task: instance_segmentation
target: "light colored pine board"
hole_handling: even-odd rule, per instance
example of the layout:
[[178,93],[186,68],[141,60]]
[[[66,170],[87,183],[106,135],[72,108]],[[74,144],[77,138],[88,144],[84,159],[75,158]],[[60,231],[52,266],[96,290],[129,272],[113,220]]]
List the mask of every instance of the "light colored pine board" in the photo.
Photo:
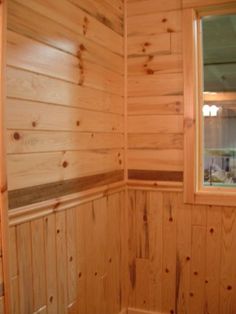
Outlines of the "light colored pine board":
[[65,132],[35,131],[15,130],[7,131],[7,153],[10,154],[28,153],[61,151],[66,150],[66,151],[70,150],[83,150],[106,149],[114,149],[123,148],[123,134],[115,133],[89,133]]
[[[99,2],[92,0],[82,0],[84,1],[76,0],[71,0],[69,1],[79,7],[86,12],[91,15],[106,26],[112,29],[116,32],[122,35],[123,33],[123,17],[122,10],[120,13],[119,6],[117,9],[117,3],[116,5],[115,3],[116,7],[112,6],[108,1]],[[121,6],[121,3],[118,5]]]
[[177,214],[176,205],[178,194],[176,193],[164,193],[163,196],[163,239],[162,237],[163,245],[163,254],[162,277],[162,286],[163,284],[162,293],[162,311],[167,313],[176,312],[176,286],[177,282],[176,271],[176,236]]
[[129,37],[128,41],[127,42],[127,53],[129,57],[132,56],[144,56],[158,54],[167,54],[171,52],[171,50],[170,33],[163,33],[159,34],[143,35]]
[[[143,259],[148,259],[149,257],[149,215],[147,205],[147,193],[143,191],[136,191],[135,199],[136,201],[135,211],[136,221],[136,258]],[[136,302],[142,302],[143,301],[138,301],[138,296],[136,296]],[[140,264],[142,264],[142,261],[140,261]],[[140,303],[139,304],[138,308],[139,306],[140,308]]]
[[17,254],[17,250],[16,227],[11,227],[9,230],[9,242],[10,248],[9,246],[10,252],[10,275],[12,279],[18,275],[18,271]]
[[129,97],[128,100],[128,106],[127,110],[129,115],[154,115],[158,114],[163,115],[173,115],[182,114],[183,112],[183,97],[181,96],[157,96],[141,97],[137,97],[133,96],[135,97]]
[[62,314],[66,312],[68,303],[67,282],[67,269],[66,246],[66,229],[65,212],[64,211],[56,213],[56,248],[57,260],[56,264],[57,276],[57,300],[58,306],[57,308],[58,314]]
[[150,282],[149,278],[150,270],[150,263],[148,259],[137,258],[136,261],[136,307],[142,309],[150,309]]
[[31,259],[32,255],[31,248],[31,240],[30,223],[28,222],[17,226],[16,230],[17,234],[17,250],[18,256],[19,278],[19,296],[20,304],[19,308],[21,313],[33,313],[33,281],[32,264]]
[[170,11],[178,9],[180,9],[182,4],[181,0],[160,0],[156,1],[150,0],[138,0],[134,1],[127,1],[127,12],[128,16],[140,15],[149,14],[155,12],[166,11]]
[[134,77],[128,77],[128,97],[147,96],[162,96],[183,95],[183,78],[182,74],[163,74],[155,75],[145,75]]
[[46,305],[46,287],[45,264],[45,255],[44,236],[43,219],[38,219],[30,222],[31,228],[31,234],[32,256],[32,262],[33,280],[33,284],[34,306],[34,312],[39,310]]
[[142,170],[150,170],[183,171],[183,150],[172,150],[174,149],[166,150],[134,150],[130,149],[128,152],[128,160],[129,168],[137,169]]
[[136,116],[128,116],[128,133],[182,133],[183,131],[183,117],[179,115],[169,115],[165,116],[157,115],[140,115]]
[[136,249],[135,251],[136,245],[136,219],[135,215],[136,209],[136,199],[135,190],[130,190],[132,191],[128,191],[127,200],[128,222],[129,222],[128,235],[128,267],[129,271],[128,282],[128,305],[131,307],[136,307],[136,297],[135,293],[136,289]]
[[177,241],[176,266],[176,278],[177,282],[176,287],[176,295],[177,313],[189,313],[190,285],[190,277],[191,253],[191,233],[192,229],[191,222],[191,217],[192,205],[185,205],[183,202],[183,194],[179,193],[176,200],[176,214],[177,224],[176,228],[177,236],[176,243]]
[[206,259],[206,231],[205,227],[199,226],[192,226],[192,243],[191,264],[190,287],[190,300],[189,304],[190,308],[190,313],[194,312],[199,313],[203,313],[205,308],[205,289],[206,263],[205,265]]
[[[106,306],[106,313],[119,313],[121,310],[121,299],[122,295],[121,276],[122,272],[121,267],[121,234],[122,236],[121,227],[121,210],[122,212],[121,203],[121,194],[119,193],[108,195],[107,200],[107,240],[106,259],[105,264],[107,268],[107,277],[105,281]],[[115,221],[115,224],[111,223]]]
[[[36,2],[33,0],[16,0],[21,4],[56,22],[60,21],[60,24],[64,25],[64,27],[76,32],[77,33],[97,43],[114,52],[123,55],[123,37],[113,31],[101,23],[91,16],[82,11],[81,9],[77,8],[72,4],[65,0],[60,0],[60,2],[56,3],[48,1],[40,0]],[[111,42],[113,43],[111,46]]]
[[77,254],[77,278],[78,284],[77,282],[78,292],[78,307],[77,309],[79,313],[87,313],[87,305],[86,301],[88,292],[86,288],[87,286],[87,267],[88,263],[87,254],[87,242],[89,241],[89,237],[86,236],[89,225],[87,225],[87,215],[91,214],[92,208],[92,202],[88,202],[77,207],[76,210],[76,230],[77,244],[78,248],[76,252]]
[[[15,277],[11,279],[11,309],[12,313],[19,314],[20,314],[19,305],[20,301],[19,300],[19,278],[17,277]],[[1,310],[0,312],[1,314]]]
[[7,58],[7,64],[19,68],[57,78],[76,84],[83,85],[104,91],[109,91],[114,94],[122,96],[123,94],[123,80],[122,75],[116,73],[110,70],[85,60],[83,58],[82,53],[78,58],[54,48],[18,34],[9,30],[7,33],[8,41],[7,47],[8,51]]
[[180,32],[182,28],[182,22],[181,18],[182,13],[179,9],[174,11],[164,12],[154,11],[150,14],[146,14],[128,17],[127,22],[128,36],[130,36],[129,41],[131,38],[131,36],[138,36],[145,35],[152,33],[158,34],[156,33],[165,33]]
[[47,282],[46,280],[47,288],[46,286],[47,302],[47,308],[48,314],[54,314],[58,313],[57,294],[57,271],[56,267],[57,263],[56,242],[56,227],[55,214],[51,214],[44,218],[44,225],[45,247],[45,262],[46,274]]
[[182,150],[183,148],[183,135],[181,134],[158,134],[158,135],[154,133],[146,134],[138,133],[136,134],[128,134],[128,147],[131,149],[178,149]]
[[149,276],[150,284],[150,309],[158,311],[162,308],[162,291],[163,287],[162,276],[162,265],[163,261],[162,257],[163,249],[163,193],[159,192],[148,192],[147,197],[149,216],[149,250],[150,272]]
[[236,270],[235,264],[236,266],[235,258],[236,246],[235,239],[236,231],[235,208],[231,207],[224,207],[222,210],[222,229],[221,252],[220,280],[220,300],[219,313],[223,313],[228,314],[234,312],[236,308],[235,299],[235,288],[236,282],[235,278]]
[[[10,1],[8,5],[8,29],[46,44],[58,49],[72,54],[76,56],[82,55],[84,59],[100,65],[122,74],[124,71],[123,62],[124,62],[122,57],[99,45],[79,34],[67,28],[63,25],[58,23],[60,21],[54,21],[41,15],[34,11],[14,1]],[[97,4],[94,0],[94,5],[97,6]]]
[[182,63],[182,56],[179,54],[169,54],[167,55],[153,55],[136,57],[132,57],[128,58],[128,72],[129,76],[142,75],[152,73],[152,74],[157,73],[157,74],[161,73],[165,74],[166,73],[178,73],[182,72],[183,68]]
[[182,33],[180,32],[176,33],[171,33],[171,53],[174,54],[182,54],[183,48],[182,49],[183,44],[182,39],[183,41]]
[[123,132],[123,120],[122,116],[109,113],[96,112],[88,110],[59,106],[15,99],[7,99],[7,126],[9,129],[40,130],[77,131],[119,132]]
[[118,113],[123,113],[123,98],[119,96],[114,95],[101,91],[74,84],[60,80],[59,80],[23,70],[10,67],[7,67],[7,94],[9,97],[28,100],[50,103],[87,109],[92,109],[90,110]]
[[107,172],[115,170],[123,169],[123,150],[101,150],[99,151],[88,151],[66,152],[56,152],[54,153],[9,155],[8,158],[9,184],[9,190],[12,190],[26,187],[64,180],[86,176]]
[[66,212],[66,228],[67,232],[66,232],[67,254],[67,272],[68,276],[67,280],[68,298],[68,305],[76,301],[78,297],[77,290],[77,257],[76,250],[78,249],[77,245],[76,236],[76,208],[71,208],[73,209],[68,209]]
[[107,199],[108,198],[104,197],[100,199],[94,200],[91,210],[86,214],[86,225],[89,231],[90,229],[90,234],[89,238],[87,242],[86,249],[87,259],[91,262],[87,264],[87,274],[86,287],[87,291],[86,298],[87,308],[87,312],[96,314],[105,313],[106,306],[106,302],[104,285],[107,278],[106,267],[106,258],[107,236]]
[[207,310],[209,313],[213,313],[218,314],[220,310],[220,293],[220,270],[221,256],[222,222],[222,215],[223,207],[207,207],[207,219],[206,242],[206,298]]

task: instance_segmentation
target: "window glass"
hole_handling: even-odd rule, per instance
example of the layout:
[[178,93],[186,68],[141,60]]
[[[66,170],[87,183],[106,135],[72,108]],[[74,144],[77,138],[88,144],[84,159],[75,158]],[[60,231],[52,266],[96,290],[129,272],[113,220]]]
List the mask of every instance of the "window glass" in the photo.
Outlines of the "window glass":
[[200,160],[203,165],[203,186],[215,186],[230,187],[236,186],[236,14],[220,15],[202,17],[201,22],[202,37],[203,73],[203,91],[201,117],[202,121],[201,143],[202,147],[202,160]]

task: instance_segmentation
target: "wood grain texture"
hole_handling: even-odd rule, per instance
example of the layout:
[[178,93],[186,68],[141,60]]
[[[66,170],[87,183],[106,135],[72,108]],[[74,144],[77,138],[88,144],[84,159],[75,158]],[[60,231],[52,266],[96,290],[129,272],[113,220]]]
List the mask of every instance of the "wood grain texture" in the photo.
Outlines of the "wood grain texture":
[[[87,1],[63,0],[56,4],[51,0],[24,1],[10,0],[8,6],[7,39],[7,108],[8,173],[10,190],[12,191],[54,182],[60,187],[59,189],[63,194],[62,181],[84,177],[84,183],[87,187],[87,176],[105,173],[123,168],[124,128],[124,52],[123,48],[124,36],[124,6],[121,0],[105,1],[99,2],[92,0]],[[38,200],[43,201],[42,195],[48,199],[50,193],[43,193],[39,198],[35,195]],[[65,177],[60,170],[68,172],[71,168],[71,175]],[[70,161],[61,159],[62,155],[66,155]],[[25,200],[30,193],[23,191],[21,195],[25,193]],[[24,176],[31,172],[31,179]],[[98,172],[93,167],[101,168]]]
[[32,204],[59,197],[60,196],[71,194],[91,189],[97,187],[112,183],[123,180],[124,174],[123,170],[116,171],[90,176],[68,180],[31,187],[20,189],[14,190],[9,192],[9,209],[12,209]]
[[235,306],[234,275],[236,270],[235,261],[235,244],[233,239],[235,230],[235,208],[203,206],[198,208],[183,203],[183,193],[134,190],[128,191],[129,207],[130,244],[137,243],[132,249],[135,267],[133,276],[129,278],[130,285],[129,300],[130,313],[206,313],[234,313]]
[[[121,259],[121,247],[123,235],[120,231],[121,225],[121,213],[124,209],[123,192],[117,193],[91,201],[83,205],[72,208],[66,211],[61,211],[12,228],[11,232],[13,239],[15,228],[17,232],[17,245],[11,248],[11,257],[17,256],[16,264],[19,269],[19,285],[22,298],[20,299],[21,309],[27,309],[14,312],[17,313],[34,313],[33,309],[28,310],[31,306],[38,309],[34,312],[53,313],[77,313],[83,309],[83,314],[90,314],[92,308],[95,313],[101,313],[102,308],[106,314],[120,313],[122,309],[120,293],[122,268]],[[26,288],[25,284],[34,288],[29,292]],[[17,291],[13,289],[13,297],[17,298]],[[89,229],[90,236],[86,236]],[[116,220],[116,226],[112,225]],[[20,243],[24,238],[24,244]],[[45,275],[48,280],[44,281]],[[32,240],[32,248],[30,243]]]

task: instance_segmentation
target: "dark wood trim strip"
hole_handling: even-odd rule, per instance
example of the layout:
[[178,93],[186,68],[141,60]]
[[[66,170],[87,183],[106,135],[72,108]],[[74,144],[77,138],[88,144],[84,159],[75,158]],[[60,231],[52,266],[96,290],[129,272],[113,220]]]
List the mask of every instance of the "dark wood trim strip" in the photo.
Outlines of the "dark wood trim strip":
[[113,183],[124,180],[124,170],[117,170],[106,173],[89,176],[57,182],[47,184],[38,186],[30,187],[25,188],[11,191],[8,192],[9,202],[9,209],[12,209],[32,204],[67,195],[83,191],[94,188]]
[[138,180],[157,181],[165,181],[174,182],[182,182],[183,180],[183,172],[175,171],[163,171],[145,170],[141,170],[129,169],[128,172],[128,179],[134,180]]

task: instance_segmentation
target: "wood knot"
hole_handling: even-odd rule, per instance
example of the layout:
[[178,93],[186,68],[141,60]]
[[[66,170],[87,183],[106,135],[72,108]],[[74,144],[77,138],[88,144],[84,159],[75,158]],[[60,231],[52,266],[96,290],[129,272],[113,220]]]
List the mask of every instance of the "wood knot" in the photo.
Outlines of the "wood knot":
[[76,121],[76,126],[80,126],[80,121]]
[[188,255],[186,258],[186,261],[190,261],[190,257]]
[[92,133],[91,136],[91,138],[94,138],[94,133]]
[[170,310],[170,314],[174,314],[174,310]]
[[84,45],[82,44],[81,43],[79,47],[80,51],[85,51],[86,49]]
[[36,121],[33,121],[32,123],[32,127],[36,127],[37,125]]
[[191,296],[189,297],[191,297],[195,296],[194,295],[191,291],[189,295]]
[[82,277],[82,273],[80,272],[79,271],[78,277],[81,278]]
[[112,261],[112,258],[109,258],[109,263],[113,262]]
[[149,47],[151,44],[152,43],[146,42],[144,44],[145,47]]
[[18,132],[14,132],[13,136],[15,140],[19,140],[20,138],[20,134]]
[[122,164],[122,160],[119,160],[119,164],[121,165]]
[[58,235],[60,233],[60,229],[57,229],[56,233],[57,232]]
[[95,272],[94,275],[97,276],[97,272]]
[[166,17],[165,19],[164,17],[162,20],[162,23],[166,23],[167,21]]
[[197,270],[196,272],[195,270],[194,275],[197,276],[198,274]]
[[143,216],[143,221],[146,222],[147,222],[147,215],[145,213]]
[[71,255],[69,261],[72,262],[73,261],[73,257]]
[[169,222],[173,222],[173,218],[171,216],[169,219]]
[[66,161],[64,161],[62,165],[64,169],[65,168],[68,167],[68,162]]
[[227,288],[227,290],[232,290],[232,286],[230,285],[228,285]]
[[169,269],[167,267],[165,270],[166,273],[169,273]]
[[169,33],[173,33],[174,32],[173,29],[169,28],[167,28],[167,32]]
[[208,280],[205,280],[205,283],[208,284]]
[[146,71],[148,75],[153,75],[154,74],[154,70],[150,69],[147,69]]
[[153,60],[154,58],[154,56],[153,55],[149,55],[148,58],[148,60],[149,62]]
[[210,233],[213,234],[214,233],[214,229],[212,228],[210,228]]
[[49,301],[51,304],[53,301],[53,296],[50,296]]

